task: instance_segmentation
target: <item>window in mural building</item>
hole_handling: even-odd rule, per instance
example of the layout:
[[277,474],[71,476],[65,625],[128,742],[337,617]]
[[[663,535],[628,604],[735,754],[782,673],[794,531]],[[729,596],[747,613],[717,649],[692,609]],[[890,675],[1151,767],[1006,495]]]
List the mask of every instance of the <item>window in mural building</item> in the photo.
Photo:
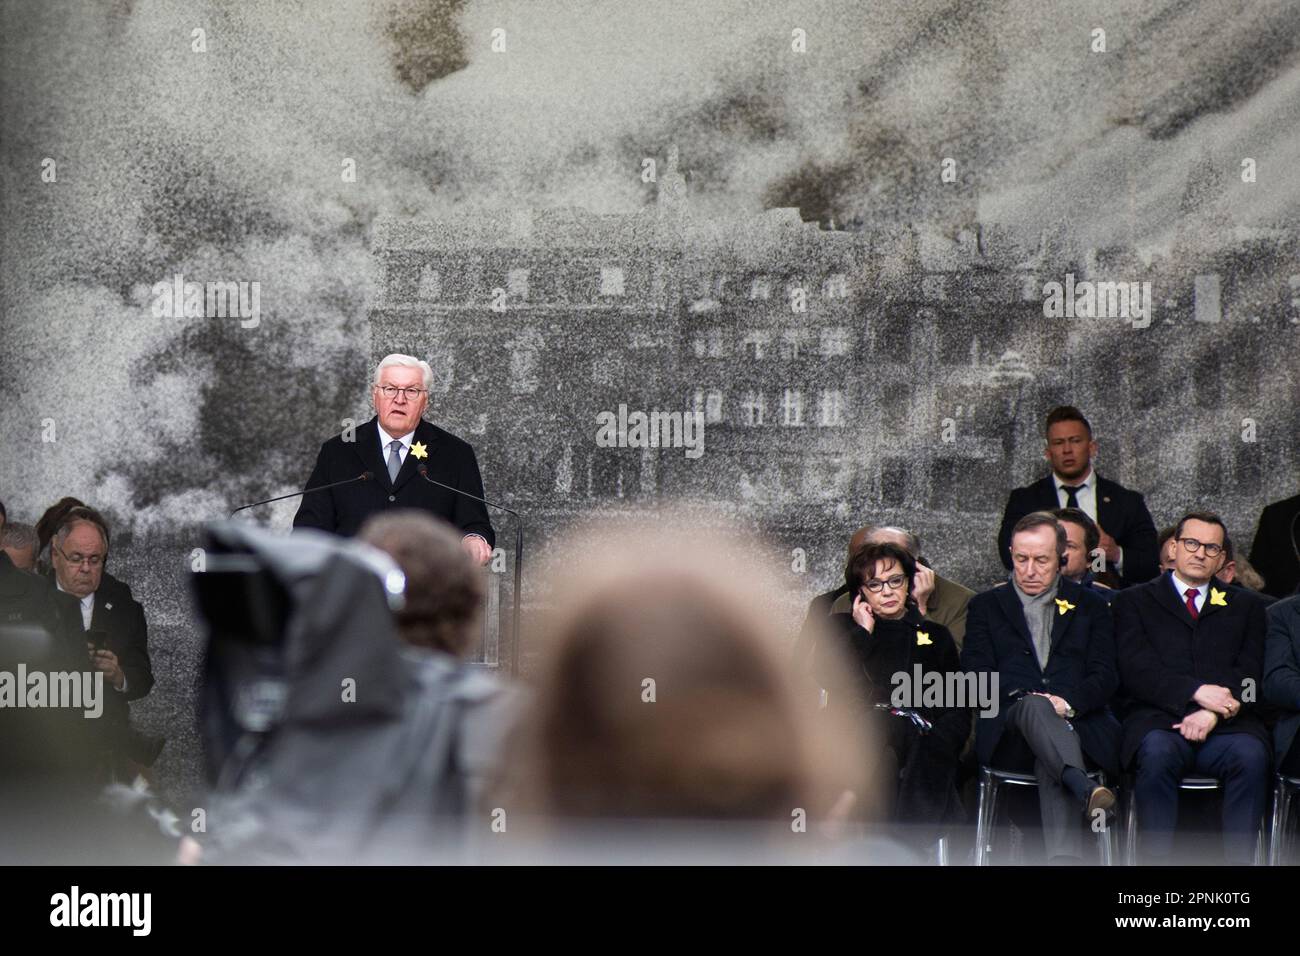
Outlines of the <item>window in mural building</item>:
[[1263,486],[1263,468],[1259,443],[1238,441],[1234,445],[1234,481],[1236,490],[1243,494],[1258,494]]
[[771,281],[765,277],[756,277],[751,281],[749,296],[750,299],[769,299],[771,294]]
[[828,357],[838,356],[847,354],[849,350],[849,332],[847,328],[842,326],[821,328],[819,335],[819,350],[821,355]]
[[611,355],[601,355],[592,360],[592,383],[603,386],[612,386],[622,381],[624,376],[624,364],[621,356]]
[[527,299],[529,295],[529,280],[530,270],[525,268],[510,269],[507,275],[507,293],[511,299]]
[[750,391],[746,393],[741,405],[742,416],[741,420],[744,425],[751,426],[760,426],[764,424],[765,400],[761,392]]
[[623,296],[625,292],[625,273],[623,267],[613,266],[605,266],[601,268],[600,285],[600,295],[607,296]]
[[806,345],[811,335],[811,330],[798,328],[800,329],[787,329],[782,333],[781,342],[782,359],[791,360],[799,358],[801,351]]
[[742,340],[742,349],[746,357],[758,360],[764,359],[766,352],[766,348],[770,340],[770,333],[763,331],[757,331],[746,334]]
[[723,393],[717,389],[707,391],[698,389],[694,392],[691,406],[692,411],[704,413],[706,423],[720,423],[723,419]]
[[901,504],[908,501],[908,482],[909,472],[912,467],[906,459],[891,458],[885,460],[881,466],[880,489],[880,501]]
[[1208,351],[1198,354],[1193,361],[1192,373],[1188,378],[1191,388],[1193,401],[1196,407],[1218,409],[1223,403],[1223,380],[1221,358],[1215,351]]
[[844,396],[841,389],[824,389],[820,391],[818,413],[818,426],[823,427],[837,427],[844,425]]
[[536,391],[539,384],[539,365],[538,358],[541,341],[540,334],[528,333],[516,340],[511,350],[510,371],[511,389],[514,394],[527,394]]
[[1197,448],[1196,459],[1196,492],[1206,496],[1219,493],[1224,483],[1224,463],[1225,457],[1217,441],[1212,440],[1202,444]]
[[417,295],[421,299],[435,300],[441,297],[441,279],[440,272],[432,266],[425,266],[420,272]]
[[718,328],[711,328],[708,333],[708,346],[707,353],[709,357],[723,357],[728,354],[727,341],[725,330]]
[[786,388],[783,393],[781,404],[781,424],[787,426],[799,426],[804,424],[803,413],[803,396],[801,390]]
[[822,499],[843,497],[848,492],[848,475],[840,459],[814,459],[803,462],[803,472],[800,480],[801,494]]
[[454,372],[454,355],[451,349],[432,347],[424,350],[433,373],[433,392],[446,393],[450,390]]

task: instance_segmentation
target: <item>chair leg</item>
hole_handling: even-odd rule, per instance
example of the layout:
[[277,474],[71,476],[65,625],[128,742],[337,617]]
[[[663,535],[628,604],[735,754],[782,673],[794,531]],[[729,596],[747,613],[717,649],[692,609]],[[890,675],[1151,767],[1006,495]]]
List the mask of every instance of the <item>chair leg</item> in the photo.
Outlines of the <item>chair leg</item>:
[[988,866],[992,848],[993,825],[995,820],[997,789],[996,780],[990,772],[984,771],[980,778],[977,817],[976,842],[976,853],[975,862],[976,866]]
[[1274,803],[1272,815],[1271,836],[1269,850],[1269,866],[1282,866],[1286,837],[1289,827],[1290,806],[1293,796],[1285,781],[1279,777],[1275,783]]
[[1137,866],[1137,817],[1136,800],[1134,788],[1130,787],[1127,792],[1125,830],[1125,866]]

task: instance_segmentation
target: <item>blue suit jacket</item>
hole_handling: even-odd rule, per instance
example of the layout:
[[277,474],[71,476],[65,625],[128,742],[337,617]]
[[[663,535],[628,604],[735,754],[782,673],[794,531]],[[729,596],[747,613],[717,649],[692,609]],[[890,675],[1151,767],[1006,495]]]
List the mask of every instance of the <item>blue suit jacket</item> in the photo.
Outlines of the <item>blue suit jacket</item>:
[[966,635],[962,656],[963,669],[970,672],[996,672],[999,676],[999,709],[996,717],[977,716],[976,755],[981,763],[989,764],[1005,729],[1005,711],[1014,701],[1010,695],[1017,690],[1050,693],[1064,698],[1078,713],[1072,722],[1085,754],[1109,773],[1118,773],[1120,725],[1108,708],[1119,682],[1111,614],[1105,602],[1090,589],[1061,578],[1057,597],[1073,607],[1055,615],[1046,670],[1040,667],[1019,598],[1010,584],[1000,585],[973,598],[968,606]]

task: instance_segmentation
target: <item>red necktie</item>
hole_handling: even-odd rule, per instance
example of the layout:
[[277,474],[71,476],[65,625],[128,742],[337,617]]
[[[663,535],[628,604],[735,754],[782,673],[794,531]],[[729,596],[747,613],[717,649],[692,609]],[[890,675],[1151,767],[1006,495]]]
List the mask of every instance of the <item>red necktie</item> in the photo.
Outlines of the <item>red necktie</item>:
[[1199,613],[1197,609],[1195,600],[1199,592],[1197,588],[1190,588],[1185,593],[1187,609],[1191,616],[1194,620],[1199,617]]

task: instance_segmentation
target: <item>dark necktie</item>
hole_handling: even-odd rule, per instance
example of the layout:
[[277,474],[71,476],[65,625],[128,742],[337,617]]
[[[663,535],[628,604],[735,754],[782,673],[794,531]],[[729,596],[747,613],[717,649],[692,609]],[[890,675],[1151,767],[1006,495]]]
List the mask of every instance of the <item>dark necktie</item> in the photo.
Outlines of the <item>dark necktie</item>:
[[395,482],[397,476],[400,470],[402,462],[400,453],[402,446],[402,441],[394,439],[390,444],[390,454],[387,465],[390,482]]
[[1198,588],[1189,588],[1185,593],[1186,605],[1190,615],[1194,620],[1199,617],[1199,613],[1197,609],[1195,600],[1199,592]]
[[1065,485],[1060,486],[1067,494],[1067,498],[1066,507],[1076,508],[1080,507],[1077,497],[1077,493],[1085,488],[1087,485],[1079,485],[1075,486]]

